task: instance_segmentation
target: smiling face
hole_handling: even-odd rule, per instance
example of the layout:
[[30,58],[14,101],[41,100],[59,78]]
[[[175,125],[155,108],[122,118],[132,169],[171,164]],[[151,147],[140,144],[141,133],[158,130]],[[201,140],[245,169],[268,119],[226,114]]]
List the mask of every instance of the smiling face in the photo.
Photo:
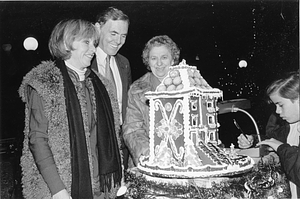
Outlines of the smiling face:
[[80,70],[82,70],[87,67],[90,66],[92,58],[93,58],[95,51],[94,40],[92,39],[81,39],[79,40],[74,40],[72,46],[74,50],[71,50],[71,56],[68,60],[73,66]]
[[164,45],[160,45],[162,46],[154,46],[149,52],[149,59],[148,63],[150,67],[153,74],[161,81],[168,74],[169,68],[174,62],[171,53],[170,49],[169,49]]
[[99,46],[106,54],[114,56],[119,50],[123,45],[125,43],[128,31],[128,23],[127,21],[119,20],[113,20],[109,19],[105,24],[102,24],[96,23],[96,26],[100,34]]
[[299,98],[296,100],[291,101],[290,99],[284,98],[279,95],[278,92],[276,92],[269,96],[272,101],[276,106],[276,113],[279,114],[280,117],[285,120],[289,123],[294,123],[299,121]]

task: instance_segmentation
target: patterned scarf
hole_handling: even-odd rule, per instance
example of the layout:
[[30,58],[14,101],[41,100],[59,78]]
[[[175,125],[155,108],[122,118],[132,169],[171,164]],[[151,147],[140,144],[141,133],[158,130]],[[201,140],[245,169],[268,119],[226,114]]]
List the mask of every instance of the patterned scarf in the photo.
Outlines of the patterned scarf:
[[115,128],[114,117],[111,102],[108,94],[105,87],[96,74],[92,70],[89,76],[92,80],[93,86],[95,91],[97,111],[96,110],[97,118],[97,141],[98,155],[99,169],[100,187],[100,191],[105,192],[109,192],[116,185],[120,186],[122,176],[121,159],[118,142],[116,135]]
[[58,68],[59,66],[64,80],[64,89],[67,113],[68,122],[69,126],[70,139],[71,157],[72,181],[71,188],[71,194],[72,198],[76,199],[87,198],[93,198],[93,195],[91,181],[91,174],[89,166],[88,154],[83,121],[80,105],[74,85],[68,73],[66,66],[63,64],[57,64]]
[[[107,193],[116,185],[120,185],[122,175],[120,153],[119,154],[118,144],[115,132],[114,118],[112,109],[110,99],[105,87],[95,73],[92,70],[89,76],[92,80],[93,85],[95,92],[96,103],[97,133],[97,145],[99,168],[100,191]],[[75,88],[64,64],[58,64],[60,67],[64,81],[67,113],[70,132],[71,162],[72,176],[71,196],[75,199],[93,198],[93,195],[91,181],[91,173],[89,167],[88,154],[82,116],[80,105]]]

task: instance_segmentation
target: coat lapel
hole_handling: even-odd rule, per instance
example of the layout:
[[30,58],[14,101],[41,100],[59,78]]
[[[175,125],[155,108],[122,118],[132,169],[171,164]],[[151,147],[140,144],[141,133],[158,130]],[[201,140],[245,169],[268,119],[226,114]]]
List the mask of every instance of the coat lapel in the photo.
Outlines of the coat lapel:
[[98,69],[97,63],[96,59],[97,61],[96,56],[94,56],[92,60],[92,63],[90,67],[96,71],[99,72]]

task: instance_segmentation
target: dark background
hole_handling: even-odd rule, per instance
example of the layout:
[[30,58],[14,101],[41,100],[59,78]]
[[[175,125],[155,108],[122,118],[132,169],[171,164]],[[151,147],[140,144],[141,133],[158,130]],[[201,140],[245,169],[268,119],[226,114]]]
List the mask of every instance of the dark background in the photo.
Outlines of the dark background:
[[[146,67],[142,64],[141,54],[145,43],[154,36],[164,34],[168,35],[177,43],[181,50],[181,59],[186,59],[188,64],[197,66],[201,73],[211,86],[219,88],[224,91],[224,100],[243,98],[251,100],[251,109],[248,110],[256,120],[262,133],[268,117],[272,109],[264,100],[265,87],[274,79],[288,71],[299,69],[299,1],[286,0],[276,1],[222,1],[217,1],[68,1],[51,2],[47,1],[15,2],[0,1],[0,32],[1,54],[0,61],[1,85],[1,138],[15,137],[22,140],[24,124],[24,105],[18,95],[18,89],[24,75],[41,61],[50,59],[50,55],[47,47],[50,34],[55,25],[61,20],[67,18],[82,18],[94,22],[97,14],[109,6],[114,6],[120,9],[130,17],[131,22],[126,42],[119,52],[129,59],[132,69],[133,81],[146,73]],[[234,142],[239,132],[233,125],[232,119],[235,118],[243,129],[249,133],[254,133],[254,127],[248,117],[241,113],[228,113],[219,116],[221,139],[227,144]],[[29,36],[33,36],[38,40],[39,44],[37,51],[26,51],[23,46],[23,40]],[[248,64],[247,68],[240,68],[237,63],[241,60],[246,60]],[[3,44],[11,44],[12,48],[10,51],[4,51]]]

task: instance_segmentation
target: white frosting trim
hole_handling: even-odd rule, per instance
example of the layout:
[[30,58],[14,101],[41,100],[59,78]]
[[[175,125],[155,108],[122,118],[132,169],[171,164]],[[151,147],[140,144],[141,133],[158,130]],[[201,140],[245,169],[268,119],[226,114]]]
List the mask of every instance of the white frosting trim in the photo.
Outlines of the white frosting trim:
[[[177,167],[177,168],[174,166],[155,170],[147,167],[148,165],[145,161],[145,163],[139,163],[137,167],[142,173],[144,172],[148,174],[155,175],[155,174],[167,177],[167,176],[181,178],[191,178],[221,176],[226,176],[235,175],[239,173],[244,173],[244,172],[253,168],[255,162],[254,161],[251,157],[246,157],[245,160],[238,163],[244,163],[249,162],[249,164],[245,166],[241,167],[237,164],[233,165],[207,165],[195,168],[191,170],[201,169],[202,170],[210,168],[214,169],[221,169],[219,170],[210,172],[206,171],[188,171],[192,168],[188,167]],[[180,170],[182,171],[161,170],[164,169],[169,169],[167,168],[172,168]],[[150,166],[153,167],[153,165]]]
[[[150,157],[151,157],[149,161],[152,163],[154,159],[155,155],[154,154],[154,133],[149,133],[150,143],[149,141],[150,153]],[[155,115],[155,112],[156,108],[152,108],[152,110],[150,107],[149,116],[150,114],[149,132],[154,132]],[[154,99],[150,99],[149,101],[150,105],[149,103],[150,106],[154,106]]]

